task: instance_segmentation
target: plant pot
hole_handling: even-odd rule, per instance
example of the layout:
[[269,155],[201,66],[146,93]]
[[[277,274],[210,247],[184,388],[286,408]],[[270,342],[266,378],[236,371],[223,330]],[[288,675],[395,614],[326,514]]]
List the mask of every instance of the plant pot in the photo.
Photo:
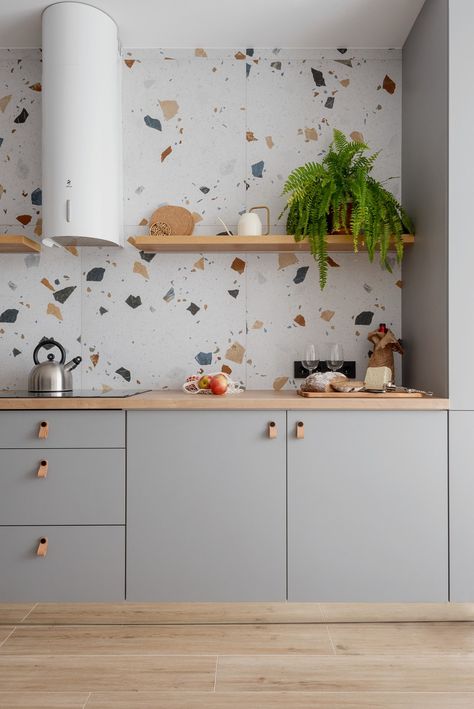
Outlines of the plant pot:
[[[334,215],[332,207],[329,212],[328,217],[329,230],[331,234],[336,235],[352,235],[351,227],[352,203],[347,203],[346,220],[346,225],[338,229],[333,229],[334,219]],[[340,208],[339,212],[340,216],[342,212],[342,208]]]

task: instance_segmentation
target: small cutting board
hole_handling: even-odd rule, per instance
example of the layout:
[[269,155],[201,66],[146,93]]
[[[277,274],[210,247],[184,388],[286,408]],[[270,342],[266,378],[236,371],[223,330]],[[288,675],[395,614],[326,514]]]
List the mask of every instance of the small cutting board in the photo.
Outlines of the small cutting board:
[[411,392],[411,393],[402,391],[398,392],[396,391],[380,393],[364,392],[306,392],[298,389],[297,394],[306,398],[425,398],[424,394],[417,392]]

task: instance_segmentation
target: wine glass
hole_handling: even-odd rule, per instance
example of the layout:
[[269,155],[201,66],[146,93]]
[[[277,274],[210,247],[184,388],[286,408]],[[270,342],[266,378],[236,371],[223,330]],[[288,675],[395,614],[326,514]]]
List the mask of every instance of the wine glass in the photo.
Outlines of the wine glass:
[[304,368],[308,370],[309,374],[312,374],[317,368],[319,364],[319,354],[317,346],[312,343],[308,343],[305,348],[304,357],[302,360],[302,364]]
[[328,343],[328,348],[326,362],[328,369],[334,372],[342,368],[344,361],[343,346],[339,343]]

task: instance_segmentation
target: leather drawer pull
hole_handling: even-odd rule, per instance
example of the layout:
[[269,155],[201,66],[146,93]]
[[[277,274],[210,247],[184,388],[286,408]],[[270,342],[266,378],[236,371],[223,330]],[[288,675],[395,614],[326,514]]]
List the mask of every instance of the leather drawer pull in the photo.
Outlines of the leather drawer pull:
[[48,473],[48,461],[46,460],[41,460],[37,471],[37,477],[40,478],[46,478]]
[[47,557],[46,556],[48,549],[48,538],[44,537],[42,537],[39,542],[39,544],[37,550],[37,556],[43,557]]
[[38,437],[40,439],[46,439],[48,438],[49,430],[49,426],[47,421],[41,421],[40,426],[39,424]]
[[302,421],[298,421],[296,427],[296,438],[299,439],[304,439],[304,422]]
[[273,439],[277,437],[277,426],[275,421],[270,421],[268,424],[268,438]]

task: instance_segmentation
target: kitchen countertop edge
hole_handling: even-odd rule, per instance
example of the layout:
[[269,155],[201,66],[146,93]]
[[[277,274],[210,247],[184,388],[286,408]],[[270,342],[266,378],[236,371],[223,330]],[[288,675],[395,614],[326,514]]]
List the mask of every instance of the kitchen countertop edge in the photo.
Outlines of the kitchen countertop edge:
[[0,410],[145,410],[345,410],[449,410],[449,399],[436,397],[408,398],[392,398],[381,395],[371,398],[353,398],[342,395],[338,398],[332,397],[305,398],[298,396],[294,390],[288,391],[252,390],[239,394],[223,396],[201,395],[190,395],[178,390],[160,390],[145,392],[131,397],[113,398],[6,398],[0,399]]

